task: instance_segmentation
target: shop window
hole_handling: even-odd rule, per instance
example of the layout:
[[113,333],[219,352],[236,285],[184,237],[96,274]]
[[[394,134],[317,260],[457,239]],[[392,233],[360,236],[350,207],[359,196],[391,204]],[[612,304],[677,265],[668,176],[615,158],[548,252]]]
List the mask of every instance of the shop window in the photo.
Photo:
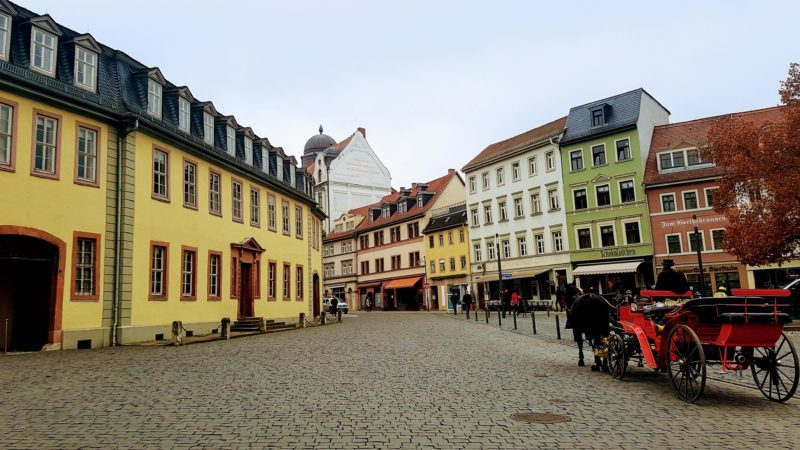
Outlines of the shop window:
[[736,289],[741,288],[740,278],[738,272],[714,272],[715,285],[718,290],[721,285],[724,285],[730,294],[731,289]]

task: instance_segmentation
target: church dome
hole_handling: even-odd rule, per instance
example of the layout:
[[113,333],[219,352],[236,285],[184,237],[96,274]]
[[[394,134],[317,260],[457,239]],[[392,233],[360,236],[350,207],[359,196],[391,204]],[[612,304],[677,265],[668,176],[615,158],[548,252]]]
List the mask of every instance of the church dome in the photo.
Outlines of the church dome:
[[331,137],[323,133],[323,128],[320,124],[319,130],[319,134],[312,136],[306,143],[304,149],[304,154],[317,153],[325,150],[332,146],[336,145],[336,141]]

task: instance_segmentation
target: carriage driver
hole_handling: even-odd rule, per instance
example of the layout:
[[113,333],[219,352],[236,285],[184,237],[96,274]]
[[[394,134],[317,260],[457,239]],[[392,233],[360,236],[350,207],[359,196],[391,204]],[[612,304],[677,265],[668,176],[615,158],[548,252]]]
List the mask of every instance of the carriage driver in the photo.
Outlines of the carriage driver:
[[685,275],[681,272],[673,270],[674,262],[672,259],[664,259],[662,263],[663,269],[658,276],[655,289],[658,290],[666,290],[681,294],[689,290],[689,285]]

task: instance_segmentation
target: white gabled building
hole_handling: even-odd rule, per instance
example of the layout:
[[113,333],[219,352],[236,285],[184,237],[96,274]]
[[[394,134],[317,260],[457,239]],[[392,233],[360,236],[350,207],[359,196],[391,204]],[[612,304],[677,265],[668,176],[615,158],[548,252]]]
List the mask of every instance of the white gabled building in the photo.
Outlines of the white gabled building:
[[330,232],[332,223],[350,210],[374,203],[391,193],[391,175],[366,140],[364,128],[359,128],[351,136],[339,143],[324,133],[321,125],[318,134],[311,137],[306,143],[302,160],[303,167],[312,174],[315,185],[316,198],[321,208],[329,216],[324,225],[326,232]]
[[472,281],[477,289],[480,300],[498,298],[498,244],[501,260],[502,272],[507,275],[503,286],[518,292],[523,299],[555,299],[554,290],[559,284],[565,284],[571,275],[566,217],[561,197],[562,172],[559,153],[559,140],[564,133],[566,118],[561,118],[508,139],[488,146],[463,167],[467,188],[467,207],[469,216],[472,264]]

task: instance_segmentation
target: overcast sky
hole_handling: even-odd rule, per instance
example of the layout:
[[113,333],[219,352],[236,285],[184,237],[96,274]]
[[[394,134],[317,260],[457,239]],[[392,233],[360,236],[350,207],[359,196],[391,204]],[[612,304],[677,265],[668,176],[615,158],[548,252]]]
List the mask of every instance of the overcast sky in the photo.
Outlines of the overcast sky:
[[220,113],[229,114],[299,159],[305,142],[321,125],[338,141],[365,126],[370,144],[391,172],[395,187],[438,177],[449,168],[460,168],[486,146],[565,115],[571,107],[642,86],[672,112],[671,122],[776,105],[778,82],[786,78],[789,62],[800,62],[800,46],[797,31],[800,1],[667,1],[655,2],[577,1],[546,2],[520,1],[337,1],[141,0],[27,0],[20,4],[79,32],[90,32],[101,43],[124,51],[147,66],[157,66],[172,83],[188,86],[197,99],[213,101]]

